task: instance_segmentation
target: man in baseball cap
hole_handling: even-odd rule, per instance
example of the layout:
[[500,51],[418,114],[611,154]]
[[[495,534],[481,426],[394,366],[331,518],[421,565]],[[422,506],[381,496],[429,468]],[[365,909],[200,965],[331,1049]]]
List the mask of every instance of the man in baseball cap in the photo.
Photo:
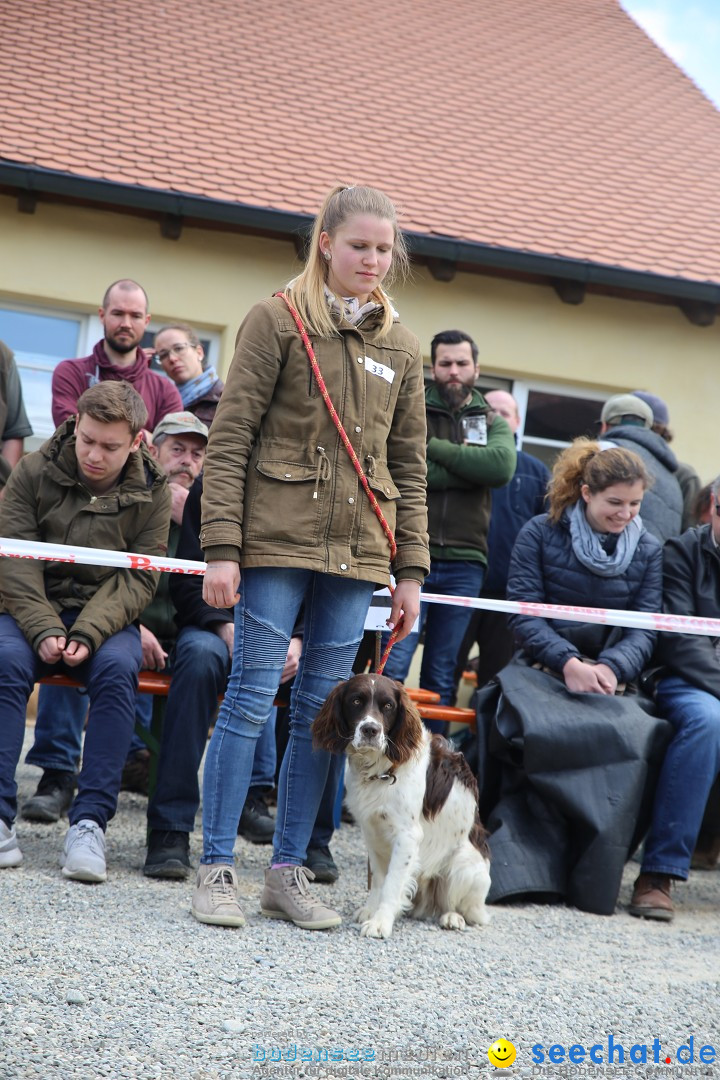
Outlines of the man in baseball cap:
[[[680,485],[683,496],[684,506],[682,526],[682,530],[698,524],[696,513],[696,501],[702,485],[696,470],[688,463],[678,462],[676,477]],[[660,436],[669,444],[674,438],[670,425],[669,409],[665,401],[657,395],[644,391],[639,390],[633,392],[635,396],[648,404],[652,411],[653,419],[651,430]]]
[[153,430],[153,443],[157,444],[157,437],[171,435],[199,435],[207,445],[209,434],[208,428],[194,413],[187,411],[166,414]]
[[201,473],[204,463],[209,434],[207,426],[190,411],[167,414],[153,430],[151,452],[166,473],[171,489],[173,501],[172,510],[172,519],[179,527],[188,493],[194,481]]
[[621,424],[650,429],[653,422],[653,415],[651,407],[644,401],[632,394],[620,394],[611,398],[604,404],[601,414],[602,433],[604,433],[610,425],[616,426]]
[[602,407],[600,424],[601,446],[616,445],[635,452],[643,461],[654,482],[645,493],[642,506],[642,519],[647,529],[663,543],[671,537],[680,535],[682,530],[683,508],[683,496],[676,474],[679,465],[674,454],[664,439],[653,430],[653,411],[649,404],[634,394],[625,393],[612,396]]

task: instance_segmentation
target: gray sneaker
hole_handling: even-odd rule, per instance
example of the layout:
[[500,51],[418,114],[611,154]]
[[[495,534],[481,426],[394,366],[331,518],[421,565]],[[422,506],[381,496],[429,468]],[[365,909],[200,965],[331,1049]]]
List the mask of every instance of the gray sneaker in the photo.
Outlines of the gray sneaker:
[[105,854],[105,835],[99,824],[89,819],[83,819],[70,828],[67,833],[61,858],[62,874],[69,879],[94,883],[105,882],[107,877]]
[[206,924],[233,927],[243,927],[246,921],[237,899],[238,885],[237,878],[234,868],[227,864],[201,864],[197,872],[196,887],[193,897],[191,910],[194,917],[199,921]]
[[308,880],[314,880],[314,874],[305,866],[279,866],[265,869],[265,886],[260,899],[261,913],[267,917],[292,921],[296,926],[310,930],[330,929],[341,925],[342,919],[334,910],[312,899],[308,889]]
[[3,820],[0,820],[0,868],[5,868],[16,867],[22,863],[23,857],[22,853],[18,845],[15,828],[7,825]]

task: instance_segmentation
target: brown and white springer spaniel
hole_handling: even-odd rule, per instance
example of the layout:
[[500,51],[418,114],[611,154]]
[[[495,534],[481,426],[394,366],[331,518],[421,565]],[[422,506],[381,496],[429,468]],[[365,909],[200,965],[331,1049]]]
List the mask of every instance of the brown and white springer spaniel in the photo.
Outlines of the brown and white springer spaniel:
[[445,738],[428,732],[402,685],[387,677],[372,675],[357,675],[337,687],[328,697],[313,725],[314,744],[319,748],[347,755],[346,792],[347,805],[360,826],[369,852],[372,886],[365,904],[355,914],[363,936],[383,938],[390,937],[396,917],[408,910],[416,919],[438,914],[441,927],[455,930],[490,921],[484,902],[490,886],[489,864],[486,835],[477,815],[477,783],[463,755],[452,751]]

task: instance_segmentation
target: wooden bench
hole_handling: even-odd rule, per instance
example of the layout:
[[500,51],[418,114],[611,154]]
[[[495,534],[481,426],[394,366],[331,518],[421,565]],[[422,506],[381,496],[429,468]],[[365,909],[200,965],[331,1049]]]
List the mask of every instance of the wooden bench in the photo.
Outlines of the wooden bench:
[[[142,669],[139,674],[138,691],[154,697],[150,729],[136,722],[135,732],[150,751],[149,774],[149,791],[154,792],[157,775],[157,767],[171,677],[168,673]],[[428,720],[439,720],[474,726],[475,722],[475,710],[439,705],[439,694],[432,691],[415,688],[407,688],[408,695],[415,703],[422,718]],[[64,673],[49,674],[37,681],[43,685],[82,688],[84,683]],[[217,700],[222,701],[222,696]]]

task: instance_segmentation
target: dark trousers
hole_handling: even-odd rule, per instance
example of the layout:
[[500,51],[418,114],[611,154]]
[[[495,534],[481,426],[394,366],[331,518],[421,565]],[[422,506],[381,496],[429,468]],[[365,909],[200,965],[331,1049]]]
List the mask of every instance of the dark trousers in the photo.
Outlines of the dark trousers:
[[217,711],[219,694],[224,694],[230,663],[227,647],[217,633],[189,625],[180,631],[168,667],[172,677],[168,697],[159,756],[156,788],[148,804],[148,825],[155,830],[192,832],[200,800],[198,772],[207,741],[209,727]]
[[[0,777],[0,817],[11,825],[17,814],[17,789],[15,774],[22,748],[28,699],[37,679],[52,673],[63,673],[82,681],[87,687],[90,707],[77,795],[69,811],[70,825],[86,818],[94,820],[104,829],[116,810],[122,770],[133,733],[138,676],[142,658],[140,635],[136,627],[131,626],[113,635],[84,663],[76,667],[68,667],[61,663],[53,665],[43,663],[32,649],[14,619],[8,615],[0,615]],[[75,619],[69,614],[62,618],[68,628]]]

